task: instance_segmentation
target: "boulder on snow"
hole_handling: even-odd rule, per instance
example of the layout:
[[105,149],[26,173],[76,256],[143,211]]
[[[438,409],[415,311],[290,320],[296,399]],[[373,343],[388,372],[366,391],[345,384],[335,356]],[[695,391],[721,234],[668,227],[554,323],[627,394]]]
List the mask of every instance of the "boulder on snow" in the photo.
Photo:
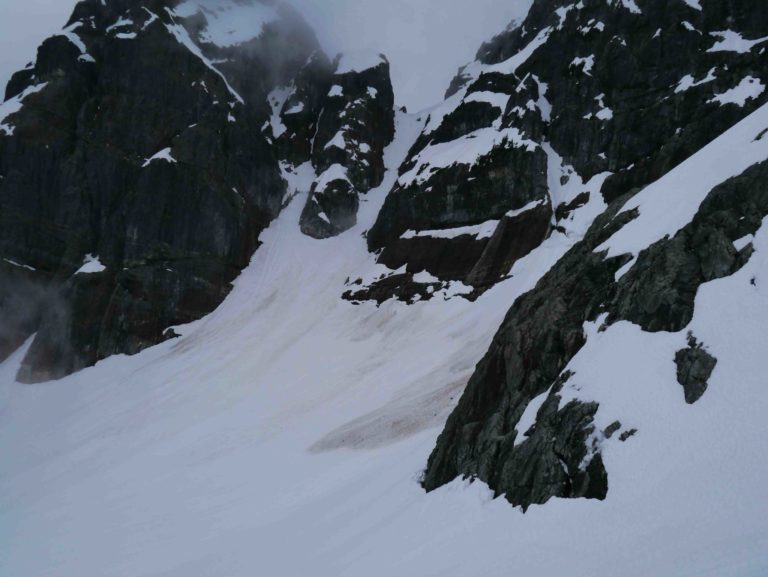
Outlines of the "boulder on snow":
[[689,404],[694,404],[701,398],[708,388],[708,382],[718,362],[689,331],[688,338],[688,347],[677,352],[675,356],[675,362],[677,366],[677,380],[684,389],[685,400]]

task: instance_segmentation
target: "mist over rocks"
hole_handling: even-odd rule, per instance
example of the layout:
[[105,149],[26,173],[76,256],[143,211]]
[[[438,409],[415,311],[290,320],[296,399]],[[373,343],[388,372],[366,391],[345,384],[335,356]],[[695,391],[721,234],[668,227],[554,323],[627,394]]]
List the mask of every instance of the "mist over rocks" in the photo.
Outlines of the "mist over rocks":
[[[337,53],[360,50],[387,54],[391,61],[398,105],[416,111],[432,105],[440,100],[448,82],[455,72],[476,50],[479,45],[495,33],[501,31],[510,20],[524,16],[532,0],[477,0],[470,4],[462,0],[355,0],[293,0],[290,4],[300,12],[317,34],[325,52],[332,57]],[[48,36],[59,30],[71,13],[77,0],[34,0],[29,2],[18,0],[7,0],[0,5],[0,86],[4,87],[12,74],[33,59],[37,46]]]

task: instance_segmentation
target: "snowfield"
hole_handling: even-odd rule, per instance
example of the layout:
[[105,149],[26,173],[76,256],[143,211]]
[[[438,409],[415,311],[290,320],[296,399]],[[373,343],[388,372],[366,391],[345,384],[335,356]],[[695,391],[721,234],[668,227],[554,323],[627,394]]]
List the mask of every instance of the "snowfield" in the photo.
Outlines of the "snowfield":
[[[675,378],[674,352],[685,345],[685,334],[649,334],[623,322],[600,334],[590,325],[588,345],[572,360],[574,396],[601,401],[598,417],[640,430],[624,444],[612,439],[603,448],[610,487],[607,501],[556,500],[523,514],[480,484],[457,481],[429,495],[417,483],[443,424],[508,309],[580,236],[555,235],[513,268],[513,276],[472,303],[459,298],[406,305],[396,302],[355,306],[340,299],[347,278],[368,277],[377,268],[363,238],[397,177],[397,169],[423,125],[400,113],[397,138],[387,151],[388,177],[364,198],[357,228],[322,242],[301,235],[297,222],[307,194],[303,190],[262,236],[263,244],[223,305],[207,318],[176,330],[184,336],[131,357],[114,357],[59,382],[29,387],[13,382],[24,348],[0,365],[0,575],[12,577],[394,577],[492,577],[504,575],[523,577],[763,577],[768,571],[768,501],[765,497],[768,398],[762,361],[768,352],[765,329],[768,324],[768,226],[752,240],[757,252],[738,274],[702,287],[692,328],[719,361],[707,392],[699,402],[689,407]],[[652,216],[662,195],[638,196],[643,217]],[[636,251],[639,234],[612,238],[612,248]],[[550,171],[563,168],[551,153]],[[643,240],[656,240],[655,228]],[[665,232],[678,224],[664,221]]]

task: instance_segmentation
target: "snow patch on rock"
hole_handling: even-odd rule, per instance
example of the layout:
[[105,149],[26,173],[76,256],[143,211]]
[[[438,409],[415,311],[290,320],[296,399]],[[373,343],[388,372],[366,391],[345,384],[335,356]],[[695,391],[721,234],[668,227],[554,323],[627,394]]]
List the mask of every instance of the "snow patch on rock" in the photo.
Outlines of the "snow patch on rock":
[[685,92],[691,88],[695,87],[714,81],[716,78],[715,74],[716,68],[712,68],[703,79],[697,81],[692,75],[688,74],[681,79],[675,89],[675,93]]
[[34,85],[27,88],[16,96],[0,104],[0,132],[12,137],[15,127],[8,123],[7,121],[10,116],[20,111],[23,106],[24,101],[29,95],[37,93],[41,91],[49,84],[46,82],[40,84]]
[[751,76],[747,76],[736,86],[723,93],[715,95],[709,102],[711,103],[715,102],[721,105],[734,104],[740,107],[744,106],[748,100],[757,99],[765,90],[765,86],[760,79]]
[[429,145],[416,156],[414,167],[399,178],[399,185],[404,188],[416,183],[421,184],[425,183],[433,174],[441,169],[458,164],[473,167],[483,158],[499,147],[506,147],[525,148],[530,151],[535,150],[538,146],[535,142],[524,137],[522,132],[516,127],[499,130],[492,128],[483,128],[449,142],[434,144]]
[[177,161],[172,155],[172,151],[170,147],[166,147],[158,152],[152,156],[146,159],[141,168],[145,168],[153,162],[158,161],[164,161],[170,163],[177,163]]
[[85,256],[83,265],[77,270],[75,274],[93,274],[102,272],[106,270],[106,268],[100,261],[98,256],[93,255],[89,254]]
[[744,39],[740,33],[729,30],[725,30],[711,33],[711,35],[720,39],[706,52],[727,52],[748,53],[756,46],[768,41],[768,36],[752,40]]

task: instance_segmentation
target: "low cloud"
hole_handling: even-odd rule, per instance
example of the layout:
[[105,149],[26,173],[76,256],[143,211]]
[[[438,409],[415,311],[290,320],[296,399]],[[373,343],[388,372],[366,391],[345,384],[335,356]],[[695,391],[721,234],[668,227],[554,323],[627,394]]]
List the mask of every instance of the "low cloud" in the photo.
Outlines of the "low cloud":
[[13,73],[35,59],[37,48],[43,40],[62,28],[68,19],[76,2],[72,0],[0,0],[0,101],[4,97],[6,83]]
[[[460,66],[472,60],[480,44],[504,29],[511,20],[525,16],[532,0],[291,0],[316,30],[325,49],[331,54],[342,51],[373,51],[386,53],[390,61],[398,102],[415,111],[439,102],[450,80]],[[64,25],[75,4],[74,0],[1,0],[0,5],[0,86],[4,87],[11,74],[33,59],[40,42]]]
[[321,42],[329,53],[360,50],[382,52],[390,59],[397,100],[414,111],[440,102],[448,84],[460,66],[472,60],[481,44],[503,30],[514,19],[524,17],[533,0],[293,0],[316,30]]

